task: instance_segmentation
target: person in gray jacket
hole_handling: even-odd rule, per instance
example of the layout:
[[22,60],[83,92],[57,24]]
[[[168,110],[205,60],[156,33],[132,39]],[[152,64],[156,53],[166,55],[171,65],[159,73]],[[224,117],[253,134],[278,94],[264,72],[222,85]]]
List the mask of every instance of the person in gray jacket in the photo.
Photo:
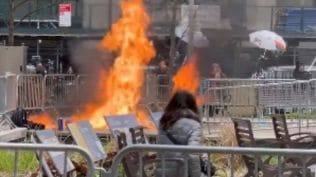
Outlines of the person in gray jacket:
[[[184,91],[177,91],[174,95],[165,109],[165,111],[160,121],[157,140],[157,144],[167,144],[171,145],[173,144],[180,145],[201,146],[202,144],[202,136],[201,121],[198,114],[198,110],[195,98],[193,95],[188,92]],[[157,163],[156,168],[156,177],[161,177],[164,171],[166,177],[181,177],[185,176],[184,166],[183,162],[185,158],[182,153],[172,152],[168,152],[164,154],[166,161],[164,170],[161,163]],[[200,159],[199,155],[190,155],[187,157],[188,161],[188,169],[187,174],[191,177],[200,177],[204,175],[201,172],[201,168]],[[172,161],[171,159],[175,160],[178,159],[181,161]],[[159,156],[161,159],[161,153]]]

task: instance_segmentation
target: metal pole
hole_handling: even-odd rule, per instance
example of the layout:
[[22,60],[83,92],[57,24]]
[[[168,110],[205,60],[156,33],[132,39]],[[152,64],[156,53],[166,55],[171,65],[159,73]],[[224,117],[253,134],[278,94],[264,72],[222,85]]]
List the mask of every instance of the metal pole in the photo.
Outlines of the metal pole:
[[60,53],[59,50],[60,50],[58,46],[57,50],[56,63],[56,72],[54,73],[59,73],[59,57]]
[[192,55],[194,47],[193,40],[194,42],[194,0],[190,0],[189,3],[189,17],[188,32],[189,38],[188,42],[187,57],[190,57]]
[[172,5],[172,15],[170,31],[170,51],[169,55],[170,61],[172,68],[175,64],[176,54],[176,37],[175,32],[176,26],[177,10],[177,0],[173,0]]

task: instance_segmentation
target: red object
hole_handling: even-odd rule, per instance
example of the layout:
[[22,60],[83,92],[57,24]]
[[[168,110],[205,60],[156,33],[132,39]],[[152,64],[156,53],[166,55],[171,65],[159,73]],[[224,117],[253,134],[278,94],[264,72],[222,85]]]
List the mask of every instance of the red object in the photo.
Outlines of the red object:
[[284,49],[282,50],[286,49],[286,45],[284,44],[285,43],[279,40],[275,40],[276,46],[278,49]]
[[65,12],[71,12],[72,11],[72,7],[71,4],[67,3],[68,4],[60,4],[59,7],[59,12],[62,16]]

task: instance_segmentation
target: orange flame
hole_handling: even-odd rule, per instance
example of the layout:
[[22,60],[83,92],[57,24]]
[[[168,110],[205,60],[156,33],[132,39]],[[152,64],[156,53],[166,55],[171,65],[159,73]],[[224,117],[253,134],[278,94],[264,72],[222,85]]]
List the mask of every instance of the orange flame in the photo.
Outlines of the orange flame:
[[37,123],[45,125],[45,129],[55,129],[56,127],[56,122],[54,122],[51,116],[47,113],[40,113],[42,114],[33,115],[28,118],[28,121],[35,123]]
[[[155,56],[155,50],[151,41],[147,37],[147,31],[150,21],[150,19],[145,10],[142,0],[126,0],[121,3],[122,16],[112,27],[111,31],[105,36],[101,42],[100,47],[106,50],[117,53],[117,57],[113,66],[107,74],[105,71],[101,71],[101,78],[98,87],[98,96],[101,101],[97,104],[87,104],[84,111],[72,117],[72,121],[76,121],[80,120],[89,119],[94,128],[101,128],[107,126],[102,116],[106,115],[127,114],[133,112],[137,112],[137,106],[141,97],[141,89],[144,79],[144,66],[149,63],[151,59]],[[144,116],[138,116],[141,122]]]
[[180,68],[180,69],[173,78],[172,80],[174,85],[173,88],[173,93],[177,91],[178,90],[185,90],[190,92],[194,94],[195,96],[198,92],[199,86],[199,73],[197,69],[197,55],[195,54],[193,54],[189,59],[187,63]]

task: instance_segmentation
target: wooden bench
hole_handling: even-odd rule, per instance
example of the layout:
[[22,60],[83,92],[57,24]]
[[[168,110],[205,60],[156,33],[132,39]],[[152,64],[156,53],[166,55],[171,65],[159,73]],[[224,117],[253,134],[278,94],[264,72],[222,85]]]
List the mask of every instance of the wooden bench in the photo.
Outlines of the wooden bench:
[[[120,116],[109,116],[105,117],[107,124],[111,131],[114,138],[115,139],[119,149],[121,149],[127,146],[134,144],[144,144],[149,143],[147,139],[144,132],[144,128],[139,125],[136,119],[135,115],[122,115]],[[144,165],[148,164],[153,163],[154,159],[155,159],[156,155],[150,155],[146,154],[142,155],[138,153],[130,153],[129,155],[125,156],[122,163],[127,177],[135,177],[139,175],[139,159],[142,159]],[[147,177],[144,168],[142,172],[144,177]]]
[[[258,176],[258,171],[260,171],[261,172],[263,177],[271,177],[278,176],[278,168],[277,166],[269,165],[271,164],[270,160],[274,157],[270,155],[267,159],[263,160],[262,160],[260,156],[256,155],[242,155],[242,157],[244,161],[247,168],[247,175],[246,173],[244,177],[251,177]],[[253,132],[250,120],[244,119],[232,119],[234,125],[235,133],[238,145],[241,147],[260,147],[261,144],[269,144],[269,142],[262,141],[259,143],[254,139]],[[282,170],[282,175],[287,177],[290,173],[290,176],[300,176],[302,172],[302,168],[298,166],[293,165],[292,167],[287,166],[287,160],[285,160],[281,162]],[[311,174],[309,170],[306,170],[308,175],[310,175]]]
[[276,114],[271,116],[273,124],[273,126],[276,138],[282,146],[284,148],[311,148],[316,147],[316,136],[314,136],[310,133],[308,132],[300,132],[292,134],[289,133],[288,129],[285,115],[281,114]]
[[[134,152],[135,153],[131,153],[123,159],[123,164],[125,171],[126,175],[129,177],[135,177],[139,176],[139,168],[140,162],[139,163],[140,158],[142,159],[144,167],[149,164],[153,164],[154,163],[156,158],[156,154],[150,154],[152,155],[146,154],[141,156],[141,154]],[[133,127],[135,128],[130,128],[129,130],[131,134],[132,142],[132,144],[145,144],[147,143],[147,139],[144,135],[144,131],[142,127]],[[114,136],[116,136],[119,149],[126,147],[131,144],[128,143],[126,133],[124,132],[119,132]],[[142,172],[144,177],[145,177],[149,176],[145,173],[145,168],[142,168]]]

